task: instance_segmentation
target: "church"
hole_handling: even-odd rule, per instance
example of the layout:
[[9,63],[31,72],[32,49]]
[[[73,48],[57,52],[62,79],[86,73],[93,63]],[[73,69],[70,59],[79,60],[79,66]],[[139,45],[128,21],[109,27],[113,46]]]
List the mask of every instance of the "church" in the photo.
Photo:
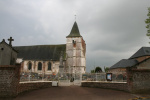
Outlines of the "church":
[[66,72],[74,73],[78,72],[83,73],[85,73],[86,69],[86,44],[84,40],[79,31],[79,29],[76,21],[75,21],[70,33],[67,37],[66,35],[66,44],[50,45],[41,45],[23,46],[15,46],[14,49],[18,51],[17,60],[17,61],[21,61],[21,72],[32,72],[40,74],[51,75],[56,75],[59,71],[60,67],[61,68],[65,69]]

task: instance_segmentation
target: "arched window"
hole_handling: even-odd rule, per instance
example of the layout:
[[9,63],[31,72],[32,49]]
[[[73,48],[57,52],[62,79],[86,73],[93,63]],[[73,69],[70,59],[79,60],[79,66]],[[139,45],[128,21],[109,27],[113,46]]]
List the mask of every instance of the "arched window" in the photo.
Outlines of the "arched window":
[[32,63],[30,61],[28,64],[28,70],[31,70],[32,68]]
[[38,64],[38,70],[42,70],[42,63],[40,61]]
[[51,63],[49,61],[48,66],[48,70],[51,70]]

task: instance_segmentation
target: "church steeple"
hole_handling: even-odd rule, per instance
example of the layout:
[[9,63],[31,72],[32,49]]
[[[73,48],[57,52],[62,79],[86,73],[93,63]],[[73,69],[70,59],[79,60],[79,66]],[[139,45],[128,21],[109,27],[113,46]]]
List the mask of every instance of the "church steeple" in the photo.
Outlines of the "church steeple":
[[66,37],[82,37],[80,34],[77,23],[75,22],[77,21],[75,21],[71,31],[69,35]]
[[66,59],[66,68],[70,69],[69,68],[73,69],[71,71],[71,73],[77,73],[75,72],[81,73],[85,73],[86,65],[86,46],[85,41],[84,41],[82,36],[80,34],[77,23],[75,22],[77,21],[75,21],[72,28],[70,33],[66,38],[66,56],[67,54]]

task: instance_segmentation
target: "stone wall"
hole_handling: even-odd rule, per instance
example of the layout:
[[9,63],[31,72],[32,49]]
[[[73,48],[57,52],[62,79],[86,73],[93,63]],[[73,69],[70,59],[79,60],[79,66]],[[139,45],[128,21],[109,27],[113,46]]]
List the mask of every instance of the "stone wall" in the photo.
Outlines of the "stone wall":
[[136,64],[137,69],[149,69],[150,71],[150,59],[149,58],[147,59],[141,63],[137,65]]
[[52,82],[48,81],[47,82],[45,81],[40,81],[42,82],[38,81],[39,82],[35,81],[36,82],[32,81],[34,82],[20,82],[17,93],[18,93],[18,94],[26,91],[30,91],[36,89],[45,88],[52,87]]
[[113,69],[109,69],[107,73],[119,74],[126,75],[126,68],[111,68]]
[[19,83],[20,73],[20,65],[1,65],[0,68],[0,97],[13,97],[17,95],[17,91]]
[[144,69],[135,69],[127,68],[127,74],[128,80],[127,78],[128,87],[129,91],[133,93],[141,93],[150,91],[150,70],[146,69],[148,70]]
[[128,91],[128,88],[126,87],[128,87],[126,82],[82,82],[81,86],[84,87],[94,87],[103,88],[112,89],[119,90]]

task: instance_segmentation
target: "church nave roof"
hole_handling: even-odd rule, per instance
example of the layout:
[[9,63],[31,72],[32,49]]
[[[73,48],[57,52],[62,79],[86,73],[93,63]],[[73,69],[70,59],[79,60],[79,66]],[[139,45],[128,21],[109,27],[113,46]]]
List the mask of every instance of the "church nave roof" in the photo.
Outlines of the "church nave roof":
[[23,60],[55,60],[59,61],[60,56],[62,51],[63,51],[64,58],[65,58],[66,44],[62,44],[60,45],[43,45],[27,46],[18,46],[14,47],[19,53],[18,52],[18,57],[16,58],[23,58]]

